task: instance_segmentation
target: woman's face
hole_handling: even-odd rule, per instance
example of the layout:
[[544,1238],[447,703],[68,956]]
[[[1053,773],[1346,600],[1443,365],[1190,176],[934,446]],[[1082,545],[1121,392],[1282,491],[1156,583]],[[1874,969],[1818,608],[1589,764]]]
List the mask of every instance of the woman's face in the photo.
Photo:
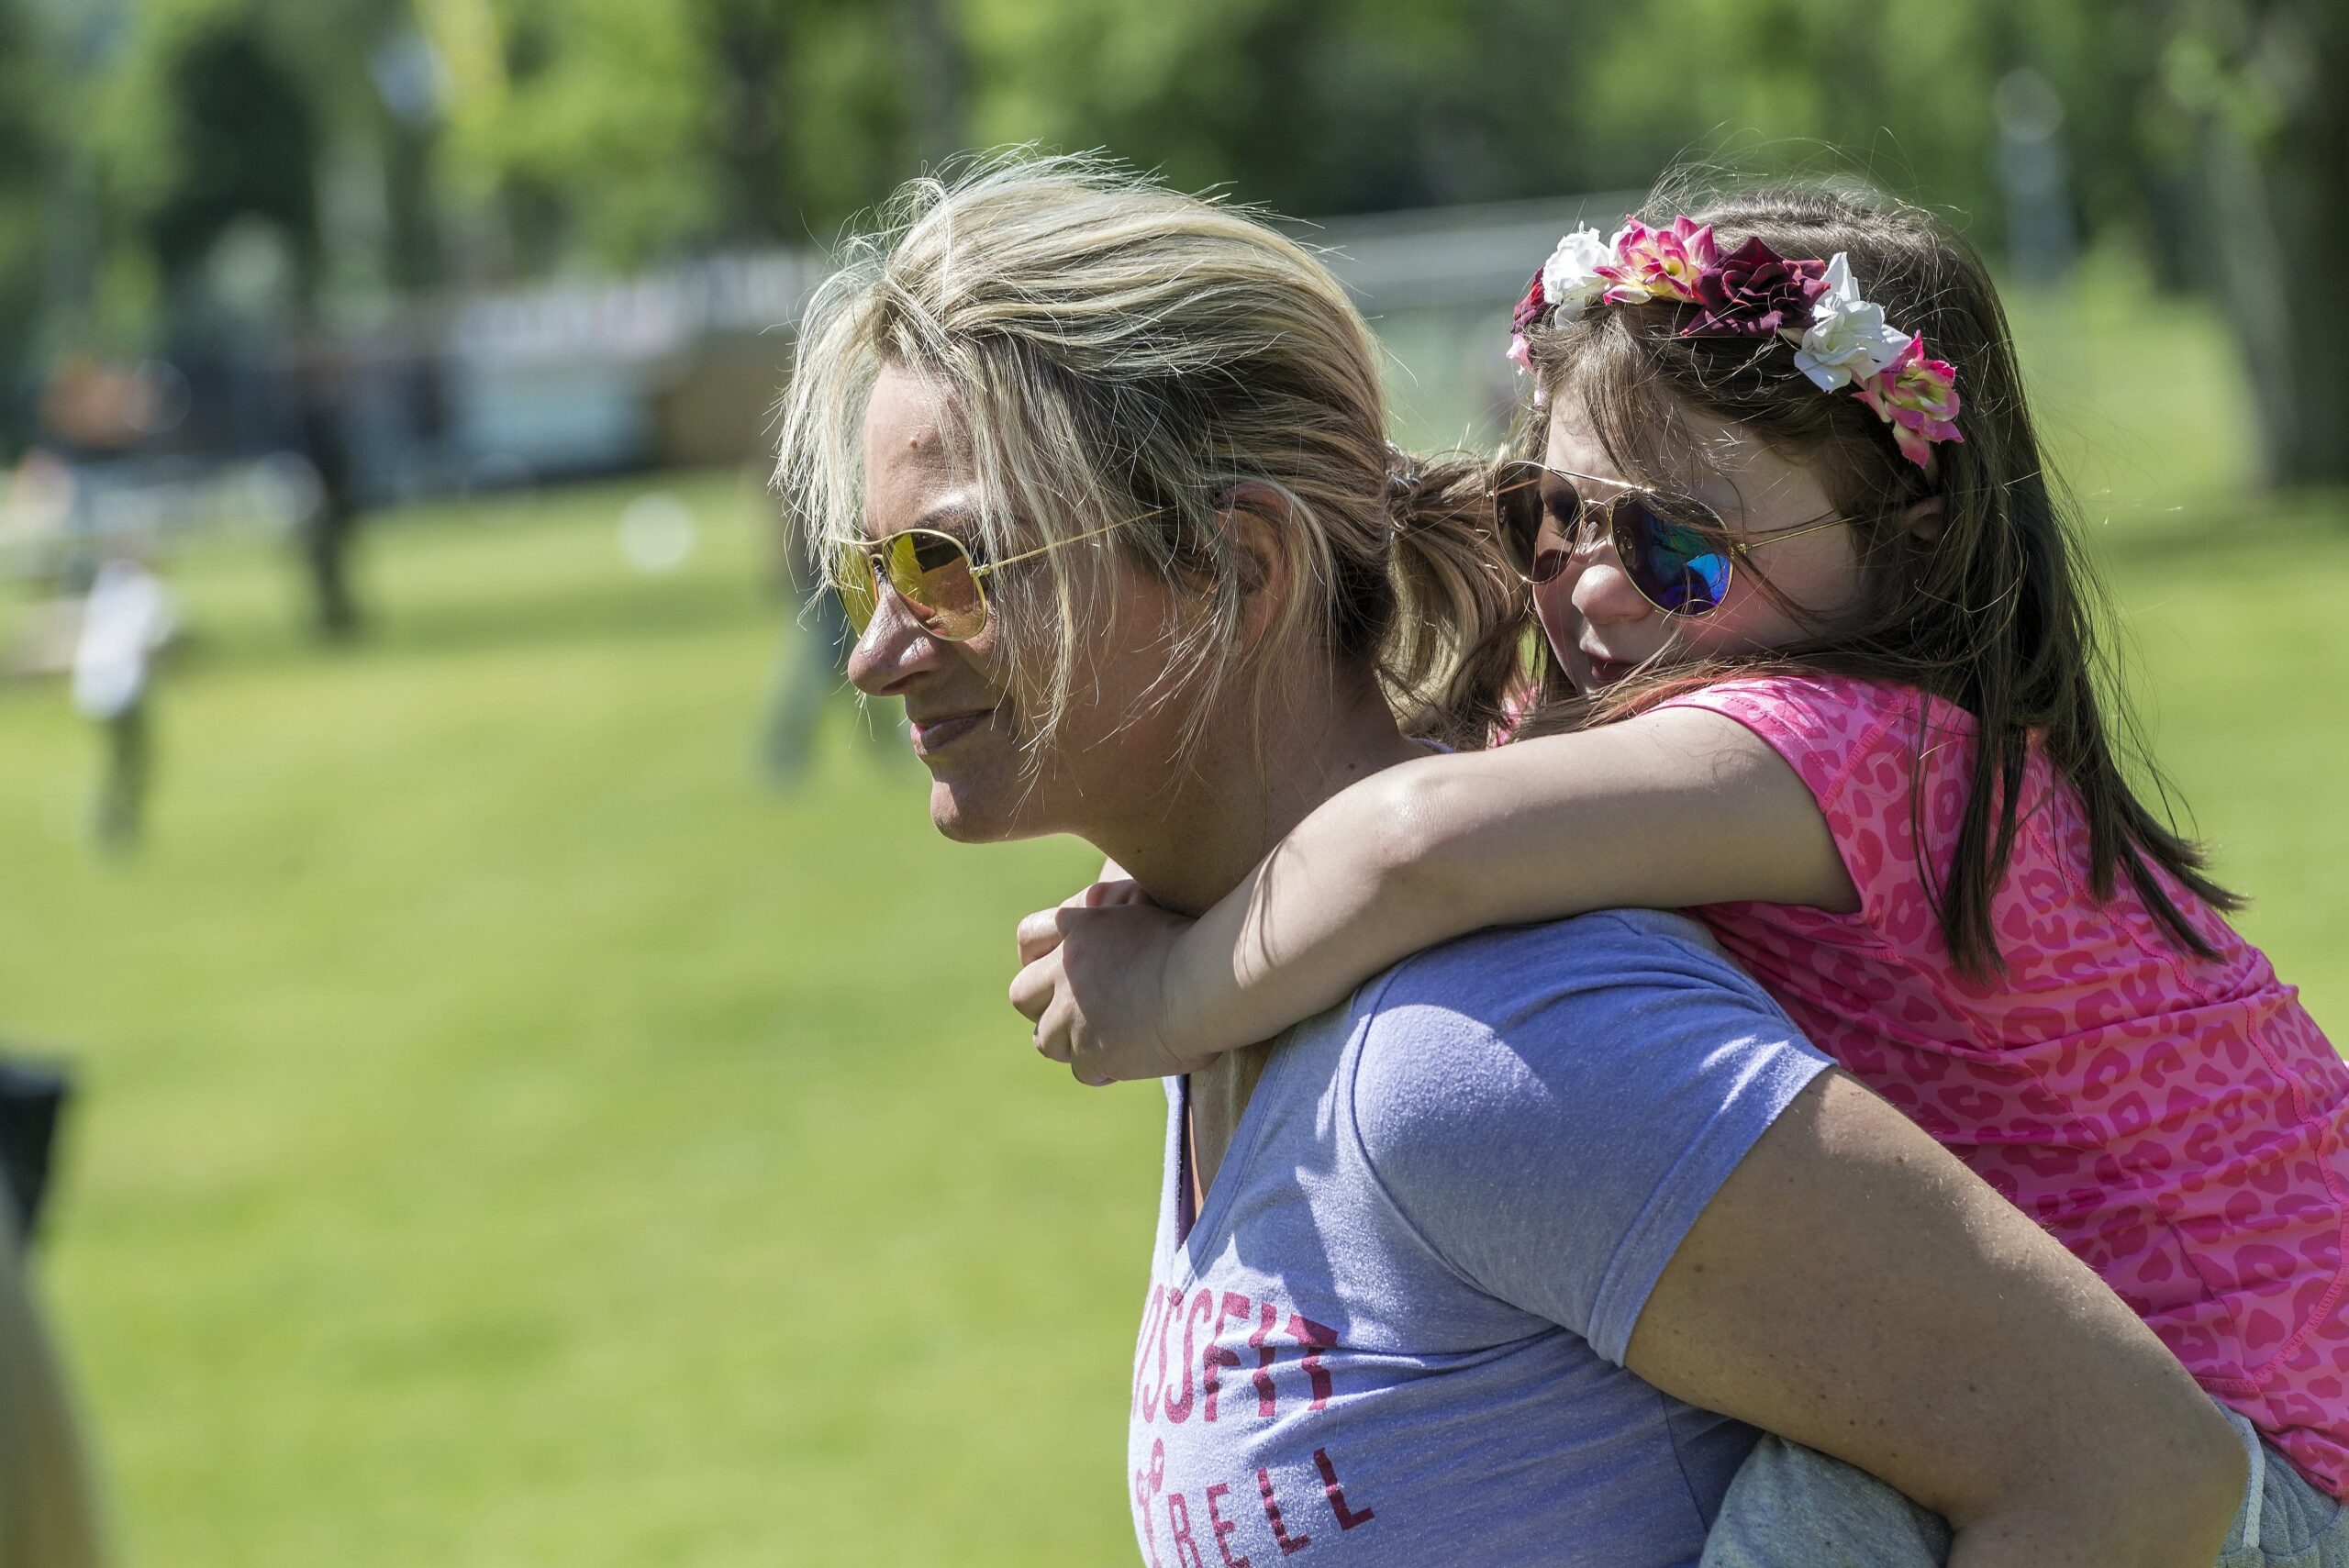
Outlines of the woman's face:
[[[1041,557],[1008,566],[985,580],[991,610],[985,629],[969,640],[952,643],[927,634],[895,593],[882,588],[875,615],[850,653],[848,676],[867,695],[904,699],[913,750],[932,775],[932,822],[943,835],[961,841],[993,841],[1063,831],[1095,839],[1110,817],[1141,810],[1174,769],[1180,717],[1175,705],[1155,702],[1151,688],[1163,678],[1176,606],[1159,583],[1112,555],[1107,590],[1097,598],[1078,597],[1086,654],[1063,721],[1031,779],[1023,769],[1023,743],[1033,732],[1027,717],[1041,710],[1046,692],[1015,670],[1004,607],[1015,574],[1045,573],[1052,564]],[[948,457],[939,394],[918,376],[892,364],[877,379],[864,424],[867,537],[878,539],[918,526],[950,534],[976,546],[978,489]],[[1113,537],[1067,545],[1065,550],[1113,550]],[[1050,650],[1040,650],[1020,668],[1049,668]]]
[[[1537,608],[1551,645],[1578,690],[1603,690],[1651,661],[1658,666],[1785,646],[1816,634],[1856,605],[1862,584],[1856,544],[1851,527],[1832,527],[1769,543],[1737,558],[1727,595],[1716,608],[1703,616],[1667,616],[1642,596],[1607,539],[1569,552],[1564,572],[1534,590]],[[1831,515],[1834,509],[1815,473],[1776,454],[1757,439],[1693,413],[1683,413],[1692,438],[1707,445],[1715,472],[1692,466],[1688,481],[1653,486],[1687,494],[1709,505],[1736,535],[1752,541]],[[1638,481],[1615,468],[1572,391],[1554,398],[1542,462],[1548,466],[1629,484]],[[1549,545],[1567,483],[1595,501],[1620,493],[1615,484],[1561,480],[1545,476],[1544,545]],[[1800,621],[1756,581],[1760,573],[1811,621]]]

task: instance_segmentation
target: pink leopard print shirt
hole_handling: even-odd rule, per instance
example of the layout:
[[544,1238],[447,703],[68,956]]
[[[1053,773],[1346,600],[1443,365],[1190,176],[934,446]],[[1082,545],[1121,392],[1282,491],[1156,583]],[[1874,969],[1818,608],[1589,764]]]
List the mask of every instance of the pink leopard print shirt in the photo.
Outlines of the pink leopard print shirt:
[[[2200,900],[2165,877],[2164,886],[2220,956],[2212,962],[2174,948],[2124,880],[2106,905],[2087,891],[2087,826],[2076,796],[2036,753],[2027,766],[2022,825],[1992,915],[2008,973],[1986,984],[1961,977],[1942,941],[1926,877],[1949,864],[1966,791],[1975,724],[1965,711],[1909,690],[1843,678],[1800,676],[1730,681],[1664,704],[1709,709],[1742,723],[1787,760],[1817,797],[1863,905],[1855,915],[1750,902],[1695,910],[1822,1049],[1925,1129],[2095,1270],[2148,1323],[2207,1390],[2250,1419],[2333,1496],[2349,1495],[2349,1317],[2341,1308],[2349,1273],[2349,1070],[2266,959]],[[1922,766],[1921,864],[1909,790]]]

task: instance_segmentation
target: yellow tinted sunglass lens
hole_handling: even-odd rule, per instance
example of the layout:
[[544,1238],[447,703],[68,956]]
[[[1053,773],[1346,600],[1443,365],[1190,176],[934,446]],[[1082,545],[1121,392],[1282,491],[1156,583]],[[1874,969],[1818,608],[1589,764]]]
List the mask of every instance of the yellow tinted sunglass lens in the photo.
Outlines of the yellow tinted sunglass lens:
[[891,581],[917,611],[926,629],[947,640],[968,640],[985,627],[987,605],[965,547],[951,536],[928,530],[911,530],[890,540],[889,569]]
[[923,609],[923,628],[952,643],[964,643],[986,629],[986,594],[970,562],[970,552],[956,537],[918,529],[905,535],[905,553],[921,574],[921,594],[906,594]]
[[867,550],[852,545],[841,547],[834,575],[836,592],[852,632],[860,637],[869,625],[877,608],[874,564]]
[[985,629],[988,606],[969,555],[958,539],[933,530],[913,528],[880,540],[845,546],[837,574],[840,597],[852,631],[861,636],[876,613],[882,580],[928,633],[943,640],[966,641]]

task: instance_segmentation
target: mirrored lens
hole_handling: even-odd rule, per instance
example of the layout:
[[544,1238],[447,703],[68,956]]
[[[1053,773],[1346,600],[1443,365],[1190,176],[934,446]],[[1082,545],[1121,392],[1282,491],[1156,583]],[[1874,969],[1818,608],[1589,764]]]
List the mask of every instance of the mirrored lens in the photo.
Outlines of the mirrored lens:
[[1552,478],[1548,483],[1561,494],[1569,515],[1544,532],[1553,496],[1544,495],[1543,484],[1548,471],[1530,461],[1516,461],[1501,465],[1496,473],[1495,526],[1511,567],[1532,583],[1545,583],[1556,577],[1569,562],[1572,539],[1582,509],[1579,495],[1562,479]]
[[882,542],[880,561],[891,585],[907,604],[925,630],[946,640],[966,640],[977,635],[985,623],[986,604],[964,547],[948,535],[918,528],[899,533]]
[[1695,616],[1709,613],[1719,606],[1728,589],[1732,563],[1724,530],[1709,510],[1693,502],[1676,506],[1652,495],[1628,494],[1618,503],[1615,513],[1617,548],[1626,571],[1641,593],[1664,613]]
[[1529,573],[1531,564],[1532,544],[1540,520],[1539,466],[1526,462],[1509,462],[1499,464],[1493,473],[1494,530],[1509,565],[1521,575]]

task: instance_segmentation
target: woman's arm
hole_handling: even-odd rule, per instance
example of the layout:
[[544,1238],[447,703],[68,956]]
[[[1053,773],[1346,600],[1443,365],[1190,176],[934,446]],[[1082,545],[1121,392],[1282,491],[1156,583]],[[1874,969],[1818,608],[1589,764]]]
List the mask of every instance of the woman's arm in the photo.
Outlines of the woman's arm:
[[1768,744],[1735,720],[1701,709],[1666,708],[1586,732],[1405,762],[1340,792],[1308,816],[1239,886],[1193,924],[1149,906],[1045,910],[1022,922],[1014,1004],[1037,1024],[1037,1048],[1091,1083],[1187,1071],[1217,1053],[1264,1039],[1343,999],[1358,984],[1412,953],[1474,930],[1628,906],[1670,908],[1744,899],[1853,910],[1858,898],[1810,790]]
[[2167,1351],[2089,1271],[1891,1107],[1832,1071],[1806,1087],[1754,1145],[1687,1232],[1642,1307],[1625,1359],[1629,1369],[1685,1400],[1732,1415],[1867,1470],[1948,1519],[1956,1533],[1950,1564],[2113,1564],[2205,1568],[2216,1559],[2245,1481],[2245,1454],[2232,1429]]

